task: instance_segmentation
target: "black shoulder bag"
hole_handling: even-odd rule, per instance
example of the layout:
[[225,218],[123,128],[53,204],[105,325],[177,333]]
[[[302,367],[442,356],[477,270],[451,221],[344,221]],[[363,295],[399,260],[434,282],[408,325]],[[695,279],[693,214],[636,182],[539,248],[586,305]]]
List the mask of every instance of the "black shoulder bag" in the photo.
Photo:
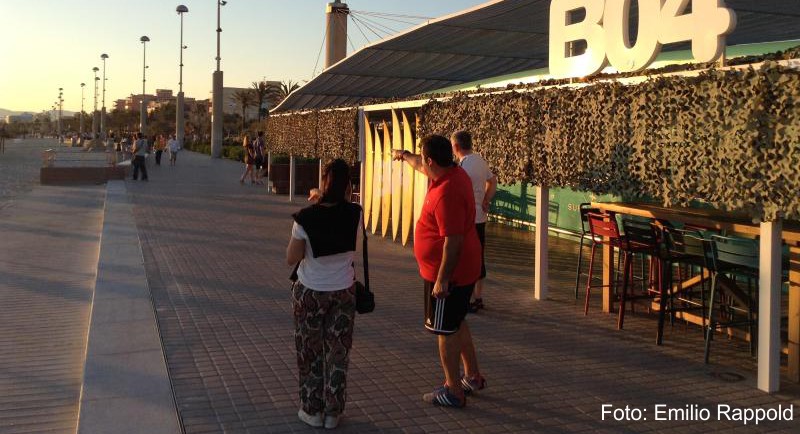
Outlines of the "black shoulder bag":
[[368,248],[367,233],[363,223],[363,217],[362,220],[362,249],[363,257],[364,281],[363,285],[360,281],[356,280],[355,285],[356,311],[360,314],[365,314],[374,311],[375,306],[374,293],[370,291],[369,284],[368,257]]

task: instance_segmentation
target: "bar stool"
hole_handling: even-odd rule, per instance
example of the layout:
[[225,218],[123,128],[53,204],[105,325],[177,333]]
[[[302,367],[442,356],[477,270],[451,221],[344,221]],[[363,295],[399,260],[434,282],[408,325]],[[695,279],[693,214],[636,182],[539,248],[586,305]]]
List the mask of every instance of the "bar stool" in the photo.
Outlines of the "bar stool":
[[575,299],[577,299],[581,276],[588,274],[582,272],[582,263],[583,249],[585,241],[588,237],[588,245],[593,247],[594,241],[589,227],[588,214],[589,212],[596,213],[600,213],[600,210],[596,208],[591,208],[591,203],[581,203],[579,206],[580,217],[581,221],[581,230],[579,250],[579,255],[576,274],[574,293]]
[[[618,324],[618,329],[622,329],[624,323],[625,303],[641,297],[637,296],[627,297],[628,288],[630,281],[629,277],[632,273],[632,255],[638,253],[654,256],[656,239],[653,229],[648,222],[646,230],[633,222],[629,222],[626,227],[630,230],[623,236],[620,232],[614,213],[600,213],[588,212],[587,216],[591,235],[594,240],[591,251],[585,298],[584,315],[588,313],[591,288],[605,287],[610,285],[592,285],[593,267],[597,246],[606,245],[619,250],[623,256],[622,277],[622,290],[621,294]],[[623,225],[627,224],[623,220]]]
[[[618,330],[623,328],[625,305],[627,301],[631,301],[631,310],[635,309],[633,301],[640,299],[652,300],[663,295],[662,264],[659,257],[659,239],[656,231],[651,221],[636,220],[625,218],[622,222],[624,233],[623,237],[624,245],[622,249],[623,257],[623,280],[618,323]],[[634,285],[630,284],[634,280],[633,261],[635,254],[642,254],[642,273],[643,291],[639,294],[632,293]],[[644,262],[646,258],[649,263],[649,273],[645,277],[644,270]]]
[[[691,296],[690,291],[679,288],[673,293],[673,265],[678,265],[678,281],[682,282],[695,269],[706,270],[709,259],[706,255],[706,241],[700,231],[695,229],[682,229],[671,227],[661,226],[661,239],[662,245],[660,253],[664,274],[662,278],[664,284],[662,285],[663,291],[660,301],[657,338],[657,345],[661,345],[663,341],[663,330],[666,314],[670,313],[671,324],[674,323],[675,313],[683,311],[700,310],[702,319],[702,326],[705,330],[706,294],[706,284],[704,278],[700,283],[700,304]],[[683,304],[675,308],[674,301],[677,297]],[[687,294],[685,298],[680,298],[682,294]]]
[[[751,355],[755,355],[756,341],[755,329],[756,321],[754,314],[755,307],[750,282],[758,281],[759,247],[757,240],[743,238],[712,235],[707,245],[710,250],[709,268],[712,278],[710,293],[705,343],[704,359],[705,363],[709,363],[710,347],[716,327],[728,327],[743,324],[747,325],[750,338],[750,349]],[[735,281],[735,277],[742,277],[748,280],[748,288],[746,294],[739,288]],[[728,294],[724,295],[722,290],[717,294],[718,281],[722,278],[727,278],[731,280],[723,287]],[[715,295],[719,295],[719,321],[714,317]],[[736,319],[735,314],[745,312],[747,319]]]

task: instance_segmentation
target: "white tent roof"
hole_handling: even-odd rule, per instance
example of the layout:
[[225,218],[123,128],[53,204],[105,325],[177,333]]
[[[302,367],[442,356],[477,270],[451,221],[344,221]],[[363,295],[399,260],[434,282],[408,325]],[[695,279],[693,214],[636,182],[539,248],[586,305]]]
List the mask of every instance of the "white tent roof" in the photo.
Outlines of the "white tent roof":
[[[495,0],[470,9],[437,19],[363,48],[329,68],[294,92],[276,107],[274,111],[287,111],[353,105],[369,99],[407,97],[454,85],[547,66],[548,60],[549,8],[550,0]],[[800,0],[727,0],[726,4],[736,11],[738,20],[736,30],[728,38],[728,45],[787,40],[800,38]],[[686,48],[678,45],[666,49]]]

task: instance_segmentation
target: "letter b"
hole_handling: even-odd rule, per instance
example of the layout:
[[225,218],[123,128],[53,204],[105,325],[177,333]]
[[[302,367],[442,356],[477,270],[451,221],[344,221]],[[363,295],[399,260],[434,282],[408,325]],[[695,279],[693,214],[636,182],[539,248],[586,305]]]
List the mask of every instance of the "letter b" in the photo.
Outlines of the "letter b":
[[[591,75],[601,70],[606,64],[606,47],[605,34],[602,24],[605,5],[605,1],[565,0],[553,0],[550,9],[549,69],[551,75],[558,77]],[[587,46],[586,53],[572,57],[568,49],[568,44],[585,39]],[[586,9],[585,19],[578,23],[571,23],[570,12],[581,9]]]

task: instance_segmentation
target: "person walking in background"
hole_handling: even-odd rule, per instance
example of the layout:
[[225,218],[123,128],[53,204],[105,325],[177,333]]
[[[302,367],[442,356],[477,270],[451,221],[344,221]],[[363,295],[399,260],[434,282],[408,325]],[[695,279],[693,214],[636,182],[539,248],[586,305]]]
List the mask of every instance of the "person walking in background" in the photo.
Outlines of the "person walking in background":
[[244,157],[245,171],[240,178],[240,183],[243,184],[248,176],[250,177],[251,184],[255,184],[255,174],[254,170],[255,160],[256,155],[254,146],[250,139],[245,135],[243,139]]
[[[480,245],[475,226],[475,207],[470,178],[462,168],[454,164],[451,143],[447,138],[435,135],[422,138],[420,145],[422,155],[400,150],[393,150],[393,159],[405,161],[417,170],[426,174],[431,181],[420,216],[414,231],[414,252],[424,284],[425,298],[425,328],[437,335],[440,360],[445,374],[445,384],[422,396],[424,401],[441,406],[464,407],[466,403],[466,394],[485,388],[485,380],[479,371],[475,349],[470,330],[465,319],[474,287],[480,275]],[[464,363],[464,376],[459,375],[459,359]]]
[[181,148],[179,143],[176,138],[176,134],[172,134],[167,144],[168,149],[170,154],[170,166],[176,166],[177,155]]
[[258,131],[257,136],[253,144],[254,148],[255,156],[255,167],[257,184],[262,185],[264,183],[259,179],[263,176],[262,171],[266,162],[266,157],[264,135],[263,131]]
[[166,141],[163,135],[158,135],[154,140],[155,160],[155,164],[160,166],[162,154],[166,147]]
[[149,152],[149,144],[142,133],[137,133],[135,142],[132,149],[133,157],[133,180],[137,180],[140,169],[142,173],[142,181],[148,181],[148,176],[145,162],[145,158]]
[[476,282],[473,294],[473,300],[470,304],[469,312],[475,313],[484,308],[482,293],[486,276],[485,255],[485,238],[486,224],[488,217],[489,206],[496,191],[497,183],[496,176],[491,172],[487,163],[480,155],[474,152],[471,134],[466,131],[457,131],[451,135],[452,150],[459,164],[471,179],[473,192],[475,200],[475,221],[476,229],[481,245],[481,270],[480,279]]
[[323,170],[322,195],[318,202],[294,214],[294,222],[286,256],[288,265],[295,266],[297,279],[292,287],[292,297],[295,327],[295,338],[299,379],[299,394],[301,405],[298,414],[300,420],[313,427],[336,428],[344,411],[346,402],[346,380],[356,311],[353,261],[359,235],[363,224],[361,207],[347,200],[347,191],[350,181],[349,166],[345,161],[338,159],[327,164]]

